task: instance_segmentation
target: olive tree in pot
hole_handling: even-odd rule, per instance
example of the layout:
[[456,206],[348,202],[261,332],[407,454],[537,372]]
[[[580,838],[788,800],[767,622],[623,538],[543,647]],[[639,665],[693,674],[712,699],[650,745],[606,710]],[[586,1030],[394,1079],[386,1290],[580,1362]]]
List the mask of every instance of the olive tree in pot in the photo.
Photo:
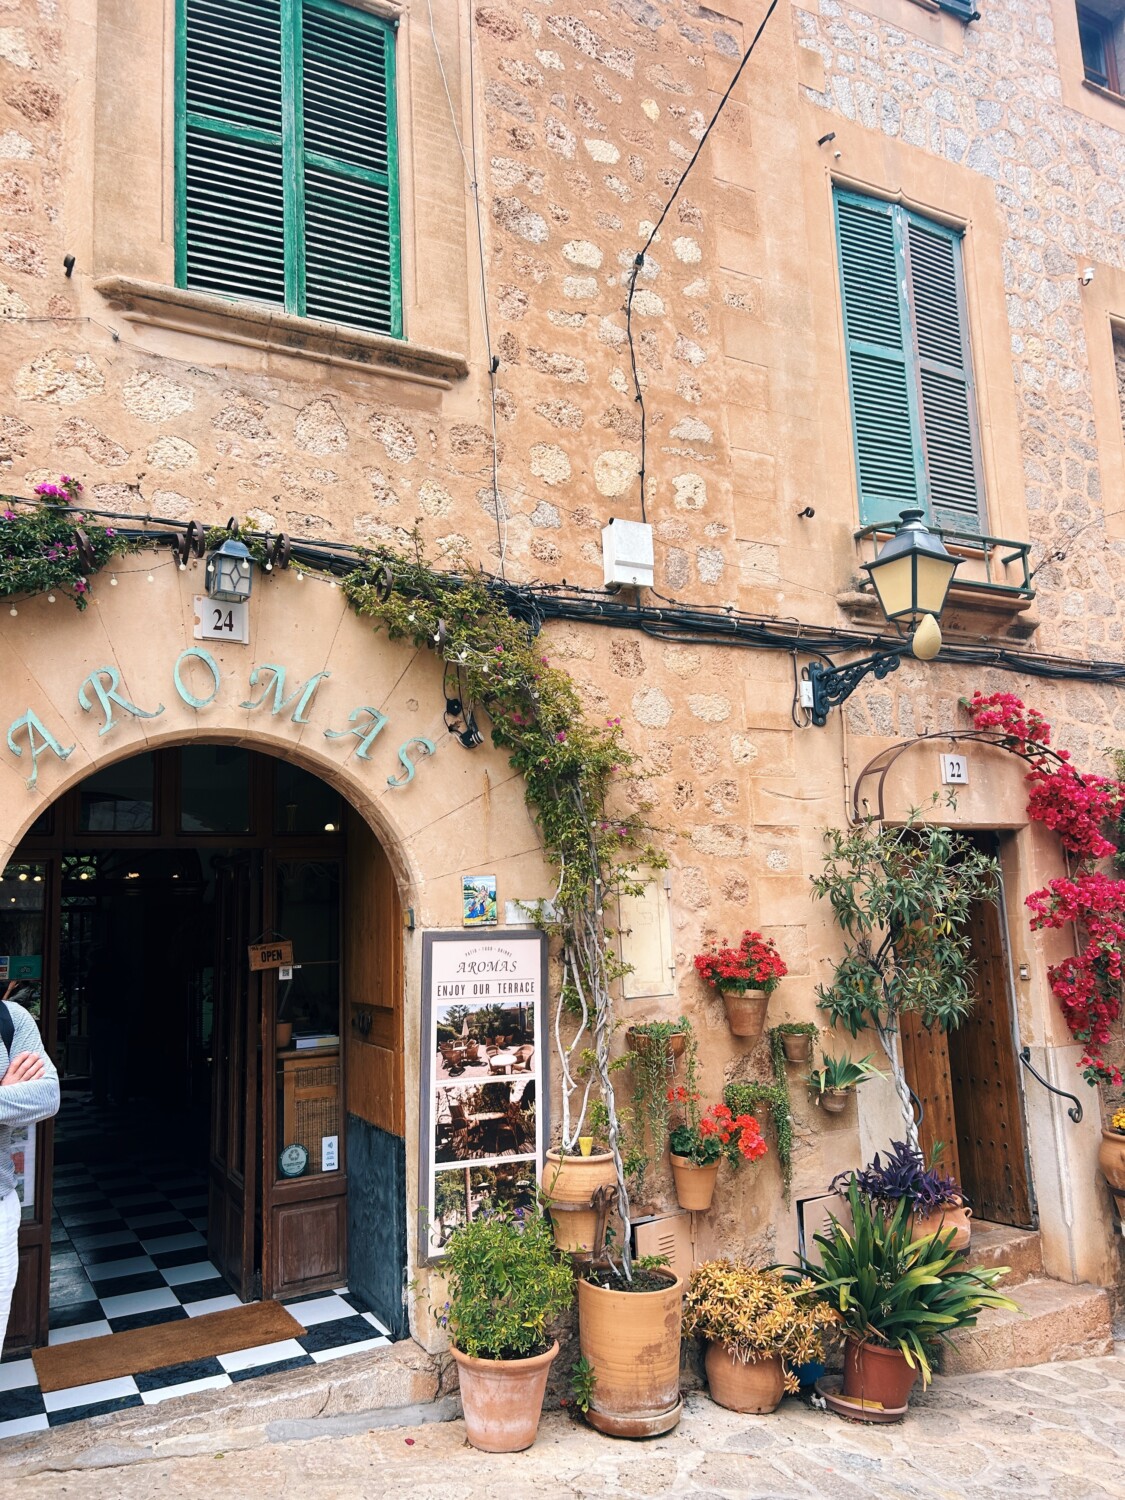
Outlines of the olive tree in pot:
[[925,1026],[948,1030],[958,1025],[973,1003],[968,920],[973,902],[997,898],[999,865],[954,829],[924,822],[917,812],[902,826],[881,826],[871,817],[846,830],[828,829],[823,872],[811,878],[816,897],[828,900],[845,940],[843,957],[838,962],[830,985],[818,987],[819,1004],[833,1023],[853,1035],[872,1027],[886,1055],[899,1101],[908,1144],[919,1150],[919,1140],[899,1040],[899,1022],[905,1013],[917,1014]]
[[479,1216],[455,1228],[446,1246],[442,1268],[447,1281],[448,1299],[436,1312],[438,1322],[450,1333],[453,1357],[457,1363],[468,1441],[485,1452],[514,1452],[530,1447],[535,1440],[550,1366],[560,1349],[549,1325],[574,1303],[573,1275],[568,1258],[557,1256],[548,1224],[539,1213],[516,1209]]
[[850,1232],[833,1216],[828,1231],[813,1237],[818,1259],[803,1257],[793,1272],[809,1279],[836,1316],[846,1341],[842,1398],[862,1411],[873,1405],[884,1412],[903,1415],[917,1377],[926,1385],[932,1377],[931,1356],[940,1342],[949,1342],[952,1334],[975,1326],[979,1313],[988,1308],[1019,1309],[995,1288],[1009,1268],[966,1269],[962,1255],[952,1249],[953,1231],[913,1238],[909,1203],[904,1198],[888,1216],[863,1193],[853,1175],[845,1193],[854,1223]]

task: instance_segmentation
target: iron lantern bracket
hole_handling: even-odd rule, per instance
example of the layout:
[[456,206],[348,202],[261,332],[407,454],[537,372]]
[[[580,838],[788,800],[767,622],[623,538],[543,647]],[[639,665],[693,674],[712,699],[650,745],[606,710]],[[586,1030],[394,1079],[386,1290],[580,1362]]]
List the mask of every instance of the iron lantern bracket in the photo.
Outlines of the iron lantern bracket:
[[817,727],[825,727],[830,708],[845,701],[855,690],[863,679],[870,675],[881,680],[899,667],[903,653],[898,651],[876,653],[844,666],[827,668],[814,660],[807,669],[807,679],[811,688],[811,722]]

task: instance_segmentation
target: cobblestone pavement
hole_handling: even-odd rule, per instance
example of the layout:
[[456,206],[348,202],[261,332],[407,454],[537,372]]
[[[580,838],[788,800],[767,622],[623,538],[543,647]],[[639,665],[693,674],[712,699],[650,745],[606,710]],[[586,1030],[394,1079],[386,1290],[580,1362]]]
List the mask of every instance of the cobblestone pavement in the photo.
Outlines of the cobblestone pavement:
[[1125,1356],[1115,1356],[997,1373],[942,1379],[914,1404],[904,1425],[861,1427],[787,1399],[773,1417],[741,1417],[717,1407],[699,1392],[687,1397],[681,1427],[666,1438],[638,1444],[606,1439],[556,1411],[545,1414],[536,1447],[520,1455],[488,1456],[466,1446],[462,1421],[374,1429],[353,1416],[245,1430],[218,1452],[195,1440],[192,1452],[161,1452],[123,1465],[114,1461],[112,1425],[89,1426],[90,1441],[82,1453],[53,1451],[51,1437],[27,1446],[18,1470],[7,1466],[0,1477],[0,1493],[24,1500],[106,1500],[250,1497],[350,1500],[397,1495],[416,1500],[476,1500],[566,1497],[780,1497],[955,1497],[1072,1500],[1125,1495]]

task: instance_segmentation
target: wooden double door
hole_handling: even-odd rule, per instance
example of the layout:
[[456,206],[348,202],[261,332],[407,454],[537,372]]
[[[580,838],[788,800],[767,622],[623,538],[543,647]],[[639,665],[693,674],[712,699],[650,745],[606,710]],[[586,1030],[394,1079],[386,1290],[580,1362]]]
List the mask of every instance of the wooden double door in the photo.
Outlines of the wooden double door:
[[900,1036],[906,1077],[922,1105],[921,1145],[928,1156],[940,1143],[939,1167],[959,1182],[977,1219],[1030,1228],[1037,1223],[1030,1170],[1007,937],[1000,904],[984,901],[973,904],[969,927],[974,975],[975,1002],[963,1023],[950,1033],[926,1029],[915,1016],[905,1017]]

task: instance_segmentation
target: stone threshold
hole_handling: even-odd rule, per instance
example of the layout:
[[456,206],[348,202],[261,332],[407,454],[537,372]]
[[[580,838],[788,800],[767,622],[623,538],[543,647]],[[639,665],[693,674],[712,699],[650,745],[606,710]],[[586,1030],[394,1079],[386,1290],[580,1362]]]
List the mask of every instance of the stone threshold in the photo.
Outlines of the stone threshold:
[[7,1492],[4,1475],[118,1467],[158,1459],[249,1449],[266,1444],[353,1433],[379,1427],[409,1426],[454,1420],[461,1415],[455,1366],[449,1355],[430,1355],[409,1338],[391,1346],[232,1385],[70,1423],[0,1443],[0,1491]]

